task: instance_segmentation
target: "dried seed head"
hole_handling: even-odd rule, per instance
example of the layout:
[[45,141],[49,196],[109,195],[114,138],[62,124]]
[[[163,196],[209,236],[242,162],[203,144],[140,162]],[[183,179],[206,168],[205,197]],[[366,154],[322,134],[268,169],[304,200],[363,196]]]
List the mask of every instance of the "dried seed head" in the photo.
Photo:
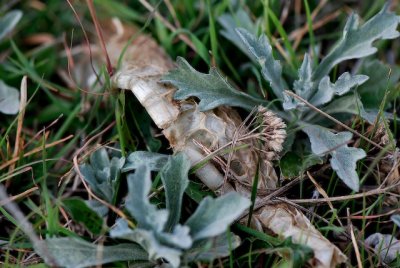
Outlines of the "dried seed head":
[[259,138],[263,144],[263,148],[260,149],[265,153],[265,155],[268,160],[276,159],[279,153],[283,149],[282,145],[286,137],[286,133],[285,129],[286,125],[281,118],[277,117],[274,113],[266,109],[265,107],[259,106],[257,112],[257,118],[259,118],[256,123],[259,124]]

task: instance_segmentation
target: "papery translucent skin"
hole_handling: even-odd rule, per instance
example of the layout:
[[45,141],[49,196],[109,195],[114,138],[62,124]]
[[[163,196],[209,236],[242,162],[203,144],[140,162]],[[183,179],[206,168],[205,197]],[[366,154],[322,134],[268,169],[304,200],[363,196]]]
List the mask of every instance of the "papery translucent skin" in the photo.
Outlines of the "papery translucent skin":
[[[172,67],[171,61],[153,39],[140,34],[140,41],[135,40],[128,48],[122,61],[121,69],[113,77],[114,86],[121,89],[131,90],[147,111],[156,124],[163,132],[174,152],[183,152],[187,154],[193,165],[204,159],[208,154],[205,149],[213,151],[225,145],[234,139],[238,128],[242,124],[242,120],[235,110],[229,107],[221,107],[210,111],[200,112],[194,100],[177,101],[173,100],[174,88],[170,86],[159,82],[161,77]],[[258,210],[255,214],[253,222],[256,227],[271,231],[285,238],[291,236],[294,242],[306,244],[314,250],[315,255],[310,264],[315,267],[333,267],[346,260],[345,255],[318,232],[304,215],[298,210],[285,204],[268,205]],[[258,163],[258,153],[253,145],[233,152],[231,156],[230,176],[225,180],[224,168],[216,161],[210,161],[195,173],[206,186],[220,194],[235,190],[249,197]],[[258,191],[261,195],[276,188],[278,179],[269,159],[262,159],[261,164]],[[110,39],[107,44],[112,62],[116,63],[122,49],[126,43],[128,34],[121,33],[120,27],[120,34]],[[225,164],[230,153],[220,156]],[[234,143],[239,146],[252,141]],[[121,28],[127,31],[132,33],[132,28]],[[285,226],[285,230],[279,229],[280,223]]]

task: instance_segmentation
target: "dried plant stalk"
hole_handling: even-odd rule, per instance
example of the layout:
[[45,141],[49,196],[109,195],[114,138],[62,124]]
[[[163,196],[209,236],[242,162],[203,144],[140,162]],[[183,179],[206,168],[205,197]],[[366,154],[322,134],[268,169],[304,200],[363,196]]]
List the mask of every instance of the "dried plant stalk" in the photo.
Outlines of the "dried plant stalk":
[[[258,163],[260,163],[260,175],[257,192],[261,194],[276,189],[278,178],[272,166],[271,159],[276,158],[285,137],[284,123],[271,112],[263,108],[259,108],[254,118],[245,124],[234,109],[227,107],[221,107],[211,111],[201,112],[194,100],[178,101],[173,100],[173,95],[176,89],[168,85],[159,82],[161,78],[172,66],[171,61],[153,39],[141,34],[132,44],[128,45],[121,68],[112,79],[116,88],[131,90],[136,97],[145,108],[157,126],[161,129],[175,152],[184,152],[194,165],[204,159],[210,152],[233,145],[245,148],[220,155],[200,168],[196,174],[205,185],[220,194],[230,191],[237,191],[249,197]],[[310,264],[315,267],[334,267],[338,264],[346,261],[346,256],[315,229],[307,218],[298,210],[285,204],[265,205],[254,214],[253,225],[260,229],[272,232],[285,238],[292,237],[294,242],[309,245],[314,251],[314,257]],[[131,28],[118,25],[118,35],[105,35],[113,37],[106,41],[111,61],[115,64],[128,39],[135,32]],[[251,145],[246,147],[240,145]]]

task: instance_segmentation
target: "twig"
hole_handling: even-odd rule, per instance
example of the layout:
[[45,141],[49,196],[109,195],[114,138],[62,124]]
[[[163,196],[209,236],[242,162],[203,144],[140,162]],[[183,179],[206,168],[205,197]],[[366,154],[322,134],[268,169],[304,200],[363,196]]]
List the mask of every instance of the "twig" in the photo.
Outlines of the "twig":
[[[45,149],[55,146],[74,137],[74,135],[69,135],[67,137],[49,144],[47,144],[44,146],[40,146],[24,154],[23,157],[26,157],[39,152]],[[20,159],[19,157],[15,157],[0,166],[0,170],[1,170],[10,165],[16,162]]]
[[[169,22],[149,3],[145,0],[139,0],[140,3],[147,9],[151,12],[155,14],[155,16],[163,22],[168,29],[175,33],[176,31],[177,33],[177,29]],[[178,38],[179,38],[189,46],[193,51],[197,52],[197,50],[196,48],[190,39],[186,36],[182,34],[178,34]]]
[[175,24],[176,27],[180,28],[182,27],[179,20],[178,19],[176,12],[170,0],[164,0],[164,2],[166,5],[174,20]]
[[0,182],[6,181],[13,177],[17,176],[28,171],[31,171],[32,173],[32,167],[30,166],[26,166],[28,167],[18,168],[14,169],[12,172],[8,172],[8,173],[1,176],[0,178]]
[[[351,238],[353,245],[357,261],[358,267],[359,268],[363,268],[363,267],[359,250],[356,238],[354,234],[353,226],[350,219],[348,219],[348,224],[350,227],[350,232]],[[350,216],[350,211],[348,207],[347,210],[347,215]]]
[[[21,83],[20,90],[20,99],[19,112],[17,125],[17,129],[15,143],[14,147],[13,158],[17,158],[20,152],[20,150],[21,140],[20,142],[22,130],[25,112],[25,110],[27,102],[27,76],[23,76]],[[9,173],[11,173],[15,168],[15,163],[14,163],[9,166]]]
[[108,55],[103,36],[96,14],[93,2],[93,0],[86,0],[87,4],[97,33],[103,53],[106,59],[107,66],[107,70],[110,77],[111,76],[113,75],[113,70],[112,65],[110,59]]
[[71,0],[66,0],[74,14],[81,28],[84,35],[85,41],[89,51],[89,55],[91,67],[98,81],[101,81],[99,76],[95,69],[93,64],[93,60],[90,42],[89,39],[89,38],[79,17],[75,9],[70,1]]
[[19,194],[12,196],[5,200],[0,200],[0,207],[4,206],[8,203],[31,194],[33,192],[39,189],[38,188],[36,185],[35,187],[34,187],[23,192]]
[[298,204],[305,203],[312,203],[331,202],[335,202],[348,200],[361,198],[369,196],[378,195],[386,192],[393,188],[400,186],[400,182],[396,183],[396,184],[389,186],[385,188],[379,188],[362,193],[349,195],[347,196],[341,196],[325,198],[313,199],[290,199],[290,202],[291,201]]
[[[307,175],[312,182],[315,186],[318,192],[325,198],[329,198],[328,194],[326,192],[317,182],[313,177],[309,171],[307,171]],[[333,206],[332,202],[328,202],[330,201],[327,202],[329,206],[332,211],[333,214],[335,210],[335,208]],[[336,218],[341,227],[343,227],[343,225],[339,218],[336,215]]]
[[[48,125],[44,127],[39,131],[25,144],[24,145],[23,149],[28,148],[26,147],[30,144],[41,135],[41,133],[46,131],[46,130],[50,128],[58,122],[63,116],[63,114],[60,114],[57,118]],[[39,138],[40,140],[42,139],[40,138]]]

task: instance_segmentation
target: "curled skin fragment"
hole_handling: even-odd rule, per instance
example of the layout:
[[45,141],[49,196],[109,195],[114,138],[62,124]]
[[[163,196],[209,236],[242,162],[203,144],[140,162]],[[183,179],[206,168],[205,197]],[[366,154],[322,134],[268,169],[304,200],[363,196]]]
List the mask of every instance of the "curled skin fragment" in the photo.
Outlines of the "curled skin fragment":
[[314,253],[314,259],[312,262],[312,266],[321,268],[328,267],[335,267],[339,264],[346,261],[346,256],[334,245],[319,232],[301,212],[285,204],[281,203],[276,205],[266,205],[256,217],[261,223],[263,227],[285,238],[290,237],[297,243],[304,244],[313,249]]
[[[249,127],[243,127],[244,123],[236,111],[229,107],[220,107],[211,111],[200,112],[196,103],[192,100],[177,101],[173,100],[174,88],[159,82],[160,78],[171,68],[170,60],[149,36],[140,35],[141,43],[129,45],[122,62],[121,69],[113,78],[114,87],[131,90],[142,104],[166,137],[175,153],[184,152],[194,165],[214,151],[227,146],[234,141],[234,146],[248,145],[240,149],[219,155],[199,169],[196,174],[205,185],[219,194],[231,191],[237,191],[246,196],[250,196],[253,183],[258,163],[261,162],[259,182],[257,186],[259,194],[276,189],[278,178],[270,160],[277,158],[286,134],[283,121],[264,108],[260,108],[258,115],[261,119],[260,130],[254,139],[244,138],[255,128]],[[292,237],[295,243],[302,243],[314,249],[314,257],[309,263],[314,267],[333,267],[337,264],[344,262],[346,258],[337,247],[332,244],[318,232],[301,212],[284,204],[275,204],[262,207],[255,214],[257,218],[254,222],[260,228],[271,231],[285,238]],[[119,34],[107,43],[112,59],[117,59],[128,39],[124,39],[123,35]],[[131,32],[130,28],[118,32]],[[254,146],[261,142],[265,147]],[[223,173],[229,170],[227,178]],[[114,36],[110,33],[104,35],[109,37]],[[280,229],[284,224],[285,230]],[[140,44],[148,44],[146,47]],[[261,155],[261,161],[258,160]]]

